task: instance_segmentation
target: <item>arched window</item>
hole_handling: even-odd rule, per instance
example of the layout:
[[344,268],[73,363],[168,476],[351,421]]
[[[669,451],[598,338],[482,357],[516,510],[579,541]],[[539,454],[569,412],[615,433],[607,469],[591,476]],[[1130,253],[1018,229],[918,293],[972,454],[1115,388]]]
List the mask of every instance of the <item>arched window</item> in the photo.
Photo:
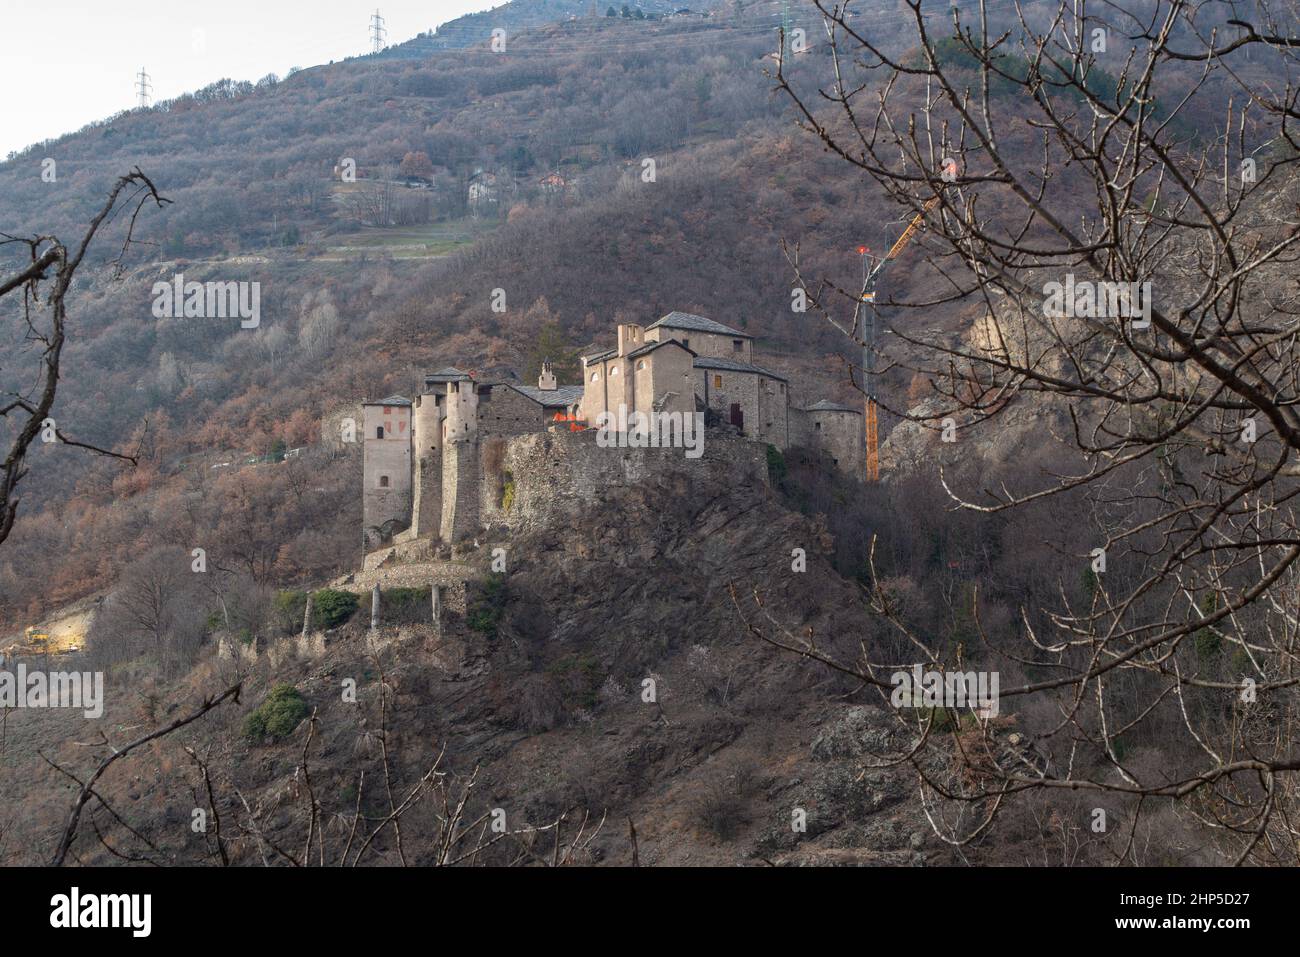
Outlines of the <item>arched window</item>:
[[389,488],[389,476],[385,475],[381,475],[379,478],[379,488]]
[[376,439],[384,439],[384,429],[382,426],[378,426],[376,430]]
[[612,377],[617,375],[619,371],[617,365],[611,369],[609,374]]
[[599,371],[594,371],[591,376],[591,382],[595,382],[599,381]]

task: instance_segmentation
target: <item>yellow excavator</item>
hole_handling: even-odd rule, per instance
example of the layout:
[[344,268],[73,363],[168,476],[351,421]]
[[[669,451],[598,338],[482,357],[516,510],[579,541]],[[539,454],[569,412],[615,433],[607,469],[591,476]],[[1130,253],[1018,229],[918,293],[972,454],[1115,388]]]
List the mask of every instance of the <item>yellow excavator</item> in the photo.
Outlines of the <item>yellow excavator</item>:
[[12,652],[23,655],[62,654],[78,651],[82,643],[78,635],[72,634],[63,635],[53,639],[50,633],[35,627],[27,627],[25,631],[25,637],[23,643],[12,648]]

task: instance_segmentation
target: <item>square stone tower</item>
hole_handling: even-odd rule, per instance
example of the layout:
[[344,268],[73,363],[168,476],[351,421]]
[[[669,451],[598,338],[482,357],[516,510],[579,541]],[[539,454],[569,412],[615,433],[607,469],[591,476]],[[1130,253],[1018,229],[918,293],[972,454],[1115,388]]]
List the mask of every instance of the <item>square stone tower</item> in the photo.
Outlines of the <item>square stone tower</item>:
[[410,522],[412,506],[412,402],[404,397],[395,395],[378,401],[363,403],[363,522],[365,547],[369,550],[377,546],[394,532],[406,528]]

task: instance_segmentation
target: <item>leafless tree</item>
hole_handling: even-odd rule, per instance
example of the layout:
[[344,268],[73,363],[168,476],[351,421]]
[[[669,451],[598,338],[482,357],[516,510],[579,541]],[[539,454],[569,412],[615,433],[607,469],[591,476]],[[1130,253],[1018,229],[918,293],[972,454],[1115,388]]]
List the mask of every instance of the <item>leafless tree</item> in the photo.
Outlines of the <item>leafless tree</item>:
[[[80,788],[52,860],[54,867],[64,864],[78,835],[83,811],[93,798],[97,807],[103,807],[115,821],[152,848],[152,844],[122,818],[96,789],[96,785],[113,764],[141,746],[164,737],[192,723],[227,701],[238,702],[241,685],[236,683],[219,694],[204,699],[196,709],[149,733],[121,746],[115,746],[101,734],[101,744],[111,752],[100,761],[91,775],[83,781],[59,765],[45,758],[52,767],[71,778]],[[113,851],[96,825],[95,829],[101,844]],[[137,856],[133,860],[145,859]]]
[[[892,25],[908,31],[901,43],[881,19],[856,17],[851,4],[811,0],[823,16],[830,51],[825,74],[780,61],[775,80],[821,145],[851,165],[908,219],[922,213],[925,280],[883,295],[811,277],[815,267],[789,252],[796,277],[818,314],[862,345],[871,318],[887,329],[870,361],[878,375],[898,368],[928,381],[932,394],[914,407],[891,409],[913,426],[958,435],[958,442],[930,446],[954,507],[993,516],[1052,498],[1091,528],[1096,547],[1074,558],[1085,587],[1063,581],[1053,607],[1023,610],[1018,636],[982,634],[984,649],[945,648],[911,628],[878,585],[871,601],[932,667],[963,668],[953,654],[980,655],[1029,677],[1001,689],[1002,708],[1048,705],[1031,739],[1010,750],[996,720],[971,714],[942,736],[933,715],[919,722],[916,749],[889,758],[914,764],[936,832],[957,847],[979,839],[1020,791],[1060,789],[1118,803],[1125,825],[1111,828],[1115,861],[1135,861],[1139,818],[1163,804],[1228,862],[1296,863],[1300,836],[1297,635],[1300,630],[1300,484],[1300,318],[1294,280],[1300,236],[1297,196],[1297,10],[1293,3],[1152,1],[1027,4],[972,0],[939,17],[906,0]],[[983,436],[1026,427],[1071,451],[1062,472],[985,490],[948,482],[954,458]],[[852,662],[823,654],[814,635],[794,635],[758,594],[736,599],[756,633],[883,689],[897,663],[876,660],[869,648]],[[927,314],[975,312],[964,333],[925,330]],[[1154,764],[1135,761],[1122,744],[1146,736],[1166,758]],[[938,741],[962,759],[960,774],[938,769],[928,751]]]
[[207,599],[219,585],[215,580],[221,573],[217,570],[196,572],[189,552],[178,546],[160,546],[149,551],[124,569],[119,581],[108,596],[104,608],[94,621],[90,643],[92,660],[102,665],[120,662],[142,654],[151,655],[163,669],[185,669],[193,664],[206,627]]
[[0,246],[22,247],[26,253],[26,265],[8,277],[0,278],[0,298],[21,291],[23,320],[27,339],[40,350],[39,368],[30,387],[0,396],[0,420],[4,421],[7,447],[0,478],[0,544],[12,530],[20,500],[18,485],[28,473],[26,458],[32,443],[43,433],[61,442],[135,463],[135,458],[69,439],[51,420],[61,369],[62,350],[65,344],[67,314],[66,299],[75,275],[98,231],[124,211],[128,216],[126,235],[115,263],[119,266],[133,242],[134,226],[141,210],[150,199],[159,207],[171,201],[160,196],[151,180],[138,168],[117,179],[104,203],[77,244],[70,249],[54,235],[19,237],[0,232]]

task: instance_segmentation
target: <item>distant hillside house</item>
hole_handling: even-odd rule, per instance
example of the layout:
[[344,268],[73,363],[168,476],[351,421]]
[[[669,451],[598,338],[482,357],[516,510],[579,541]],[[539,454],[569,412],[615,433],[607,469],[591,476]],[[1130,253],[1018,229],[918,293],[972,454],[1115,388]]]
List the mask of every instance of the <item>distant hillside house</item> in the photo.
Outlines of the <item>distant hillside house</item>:
[[494,173],[478,170],[470,178],[468,190],[468,202],[471,207],[496,202],[498,194],[497,178]]
[[570,181],[557,171],[548,174],[540,178],[538,182],[539,189],[545,193],[562,193],[566,191],[570,188]]

